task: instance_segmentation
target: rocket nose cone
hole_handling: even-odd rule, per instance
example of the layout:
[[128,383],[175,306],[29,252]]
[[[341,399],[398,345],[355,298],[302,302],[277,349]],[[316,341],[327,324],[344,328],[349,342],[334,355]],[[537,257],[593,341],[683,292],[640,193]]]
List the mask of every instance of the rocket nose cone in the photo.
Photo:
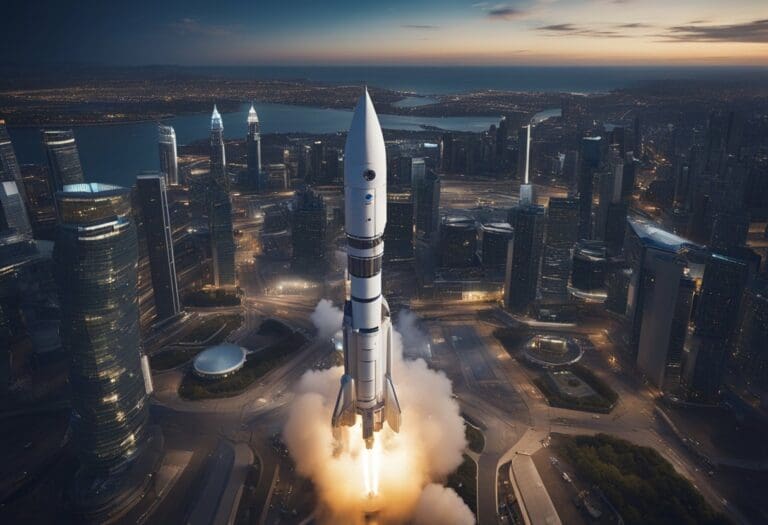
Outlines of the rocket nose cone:
[[354,111],[352,120],[347,137],[345,149],[345,168],[350,167],[357,169],[365,165],[380,164],[385,164],[386,155],[382,131],[373,103],[366,89],[359,99]]

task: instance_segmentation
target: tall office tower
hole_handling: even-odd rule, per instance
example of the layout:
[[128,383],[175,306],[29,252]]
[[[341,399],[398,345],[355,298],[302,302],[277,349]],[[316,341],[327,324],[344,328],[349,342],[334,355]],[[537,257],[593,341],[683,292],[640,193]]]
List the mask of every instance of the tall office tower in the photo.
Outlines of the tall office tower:
[[501,155],[506,149],[508,143],[509,131],[509,122],[506,116],[502,116],[502,117],[496,130],[495,137],[495,149],[497,156]]
[[627,151],[626,136],[626,129],[622,126],[615,126],[609,133],[609,145],[615,146],[620,156],[623,158]]
[[10,235],[18,235],[26,237],[32,237],[32,229],[29,221],[21,191],[17,185],[17,181],[0,181],[0,237]]
[[627,205],[632,198],[636,182],[640,167],[640,161],[631,156],[631,152],[625,156],[623,163],[623,173],[621,187],[621,198]]
[[488,270],[498,270],[505,269],[509,241],[513,240],[514,236],[514,232],[510,224],[501,222],[503,223],[486,223],[481,225],[479,230],[478,241],[479,255],[482,266]]
[[412,187],[413,180],[423,178],[426,173],[426,165],[424,159],[419,157],[402,156],[397,159],[397,168],[396,170],[397,176],[392,185],[401,188],[407,188]]
[[749,286],[744,293],[734,345],[734,360],[751,392],[760,396],[764,406],[767,400],[766,394],[768,390],[768,338],[768,278],[764,275]]
[[453,135],[450,133],[445,133],[441,135],[440,146],[440,170],[444,173],[451,173],[455,171],[456,146]]
[[235,246],[232,221],[232,210],[229,192],[229,178],[226,166],[225,146],[223,138],[223,125],[221,117],[215,105],[211,120],[211,139],[210,170],[208,178],[206,199],[211,243],[211,253],[213,264],[214,286],[234,286],[236,282],[235,259]]
[[328,147],[325,152],[323,177],[321,179],[319,183],[329,185],[336,184],[342,181],[343,175],[341,153],[336,147]]
[[259,193],[263,191],[261,146],[260,125],[259,118],[252,103],[247,118],[248,132],[246,140],[247,170],[248,185]]
[[50,179],[53,192],[60,191],[64,185],[75,184],[84,182],[84,176],[76,143],[72,130],[45,130],[43,134],[43,141],[46,152]]
[[584,137],[581,142],[580,160],[577,187],[579,198],[580,213],[579,214],[579,239],[585,239],[591,238],[593,187],[593,180],[595,171],[599,168],[600,163],[601,137]]
[[651,249],[647,251],[643,266],[643,276],[638,293],[643,295],[642,300],[643,306],[637,358],[638,367],[656,387],[663,389],[675,388],[679,384],[683,350],[685,345],[691,313],[695,288],[694,281],[684,276],[686,265],[684,258],[668,252]]
[[[67,185],[56,195],[59,223],[54,253],[61,306],[61,337],[63,346],[71,357],[70,374],[72,405],[71,427],[74,447],[80,460],[81,468],[76,478],[74,497],[79,506],[87,506],[95,512],[112,501],[125,502],[125,496],[119,498],[115,492],[130,489],[134,493],[141,492],[148,482],[148,476],[136,472],[145,463],[151,435],[148,428],[148,402],[140,360],[137,289],[138,250],[136,229],[131,219],[130,189],[99,183]],[[123,486],[118,483],[121,473],[132,472]]]
[[28,237],[32,235],[32,231],[27,210],[27,199],[19,165],[9,136],[6,129],[4,120],[0,120],[0,236],[13,235],[19,235]]
[[525,311],[536,298],[536,294],[546,221],[545,211],[544,207],[531,205],[512,208],[509,213],[509,222],[514,230],[514,239],[509,244],[504,292],[504,302],[506,307],[515,311]]
[[605,242],[606,246],[611,254],[618,254],[622,249],[627,210],[627,205],[624,199],[623,185],[625,172],[624,163],[616,146],[612,146],[611,157],[606,170],[600,174],[600,180],[599,203],[595,219],[594,238]]
[[692,342],[684,355],[683,370],[683,385],[690,399],[709,403],[717,401],[728,357],[738,322],[742,295],[748,281],[750,272],[749,265],[743,261],[713,253],[706,261],[703,279],[694,317],[695,332]]
[[54,241],[57,220],[54,199],[49,182],[48,171],[44,166],[36,165],[21,165],[21,171],[27,197],[28,212],[33,232],[33,236],[37,239]]
[[0,118],[0,182],[14,182],[21,196],[25,209],[28,205],[28,201],[22,178],[21,172],[10,137],[7,131],[4,120]]
[[296,206],[292,215],[292,229],[293,265],[296,270],[303,272],[312,272],[322,270],[326,257],[327,231],[327,209],[322,195],[310,188],[305,188],[296,192]]
[[310,168],[309,179],[305,182],[312,184],[320,184],[325,175],[325,158],[326,160],[325,145],[323,142],[318,140],[312,143],[310,155]]
[[413,178],[413,193],[416,234],[417,238],[424,239],[431,239],[436,240],[439,228],[439,214],[441,183],[439,178],[434,171],[429,171],[420,176]]
[[440,256],[441,266],[448,268],[464,268],[472,266],[475,262],[477,235],[475,221],[469,216],[445,216],[440,229]]
[[137,190],[149,260],[156,315],[158,320],[163,321],[174,317],[180,313],[181,309],[176,271],[172,234],[165,177],[163,173],[139,175],[137,179]]
[[562,177],[568,187],[568,191],[569,195],[578,195],[579,156],[578,151],[570,150],[565,153],[563,161],[562,173]]
[[633,156],[637,159],[641,159],[643,155],[643,142],[641,128],[641,122],[639,116],[635,116],[633,120]]
[[414,204],[411,192],[395,193],[390,190],[387,194],[387,222],[384,234],[384,241],[386,248],[384,252],[384,258],[386,262],[400,262],[413,260],[414,254]]
[[158,126],[160,169],[165,178],[167,185],[179,185],[179,180],[177,146],[175,129],[171,126],[161,124]]
[[546,241],[543,254],[541,271],[540,290],[542,298],[549,300],[565,300],[568,296],[567,288],[571,267],[572,251],[578,240],[578,228],[579,204],[577,199],[570,197],[564,198],[550,197],[546,225]]
[[637,352],[640,342],[646,305],[646,294],[642,293],[646,280],[647,269],[656,257],[685,261],[685,276],[692,279],[700,279],[702,274],[702,265],[696,261],[702,249],[695,244],[670,232],[664,230],[654,223],[645,219],[629,218],[624,250],[627,266],[631,273],[627,296],[626,315],[630,325],[630,340],[633,351]]

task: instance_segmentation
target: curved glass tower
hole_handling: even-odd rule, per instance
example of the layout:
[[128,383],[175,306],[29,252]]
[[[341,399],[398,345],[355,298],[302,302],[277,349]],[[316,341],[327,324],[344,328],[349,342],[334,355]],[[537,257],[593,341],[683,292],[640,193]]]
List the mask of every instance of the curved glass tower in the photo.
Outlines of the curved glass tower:
[[56,196],[60,221],[54,251],[62,314],[61,331],[62,343],[71,356],[72,416],[73,442],[84,471],[91,475],[108,476],[123,470],[140,452],[145,441],[148,412],[147,400],[140,363],[137,288],[138,247],[136,230],[131,218],[130,189],[102,184],[91,183],[67,185]]
[[61,191],[64,185],[84,183],[84,176],[74,135],[72,130],[47,130],[42,133],[51,179],[52,191]]
[[159,136],[159,146],[160,170],[164,175],[168,185],[179,185],[177,152],[177,145],[174,127],[160,124],[158,128]]

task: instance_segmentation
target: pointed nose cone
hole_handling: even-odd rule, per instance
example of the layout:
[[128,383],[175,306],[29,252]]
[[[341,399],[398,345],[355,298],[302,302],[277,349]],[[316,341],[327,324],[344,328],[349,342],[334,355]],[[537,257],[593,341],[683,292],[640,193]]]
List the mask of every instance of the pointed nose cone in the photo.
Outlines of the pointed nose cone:
[[211,130],[219,130],[223,129],[223,125],[221,116],[217,109],[217,107],[214,103],[214,106],[211,118]]
[[349,180],[356,175],[358,176],[367,169],[372,169],[384,175],[386,171],[386,154],[383,136],[379,121],[372,102],[366,89],[360,98],[354,111],[351,125],[347,137],[345,148],[345,178]]
[[258,116],[253,104],[254,103],[252,103],[249,110],[248,117],[247,119],[249,123],[252,123],[259,122]]

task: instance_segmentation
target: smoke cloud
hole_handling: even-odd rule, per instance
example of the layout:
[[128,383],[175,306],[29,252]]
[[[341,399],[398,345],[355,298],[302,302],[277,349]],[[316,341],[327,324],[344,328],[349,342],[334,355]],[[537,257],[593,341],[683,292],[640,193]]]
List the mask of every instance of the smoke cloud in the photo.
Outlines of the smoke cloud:
[[[360,426],[342,429],[341,443],[334,439],[330,423],[343,369],[338,367],[320,371],[310,370],[299,381],[284,430],[284,439],[301,475],[312,479],[318,495],[319,507],[316,514],[320,523],[339,523],[362,524],[365,512],[371,510],[371,505],[380,510],[377,516],[378,523],[389,524],[400,523],[462,525],[474,523],[474,516],[455,492],[439,484],[460,465],[466,444],[463,422],[457,403],[451,397],[451,383],[442,372],[431,370],[423,359],[403,359],[403,344],[415,340],[426,341],[426,335],[417,333],[414,314],[408,314],[414,318],[402,317],[407,338],[396,331],[394,335],[393,376],[402,410],[401,432],[396,434],[387,427],[376,435],[377,445],[382,447],[378,494],[372,502],[365,497],[363,460],[364,448]],[[342,312],[326,300],[321,300],[312,316],[319,334],[330,336],[341,327]]]
[[425,333],[420,330],[417,324],[417,316],[412,312],[408,310],[401,310],[397,317],[396,328],[402,339],[402,345],[403,353],[406,358],[416,358],[431,359],[431,351],[429,339]]
[[343,314],[342,310],[334,306],[330,300],[325,299],[321,299],[310,317],[318,332],[318,337],[323,338],[330,337],[336,333],[341,327],[343,318]]

